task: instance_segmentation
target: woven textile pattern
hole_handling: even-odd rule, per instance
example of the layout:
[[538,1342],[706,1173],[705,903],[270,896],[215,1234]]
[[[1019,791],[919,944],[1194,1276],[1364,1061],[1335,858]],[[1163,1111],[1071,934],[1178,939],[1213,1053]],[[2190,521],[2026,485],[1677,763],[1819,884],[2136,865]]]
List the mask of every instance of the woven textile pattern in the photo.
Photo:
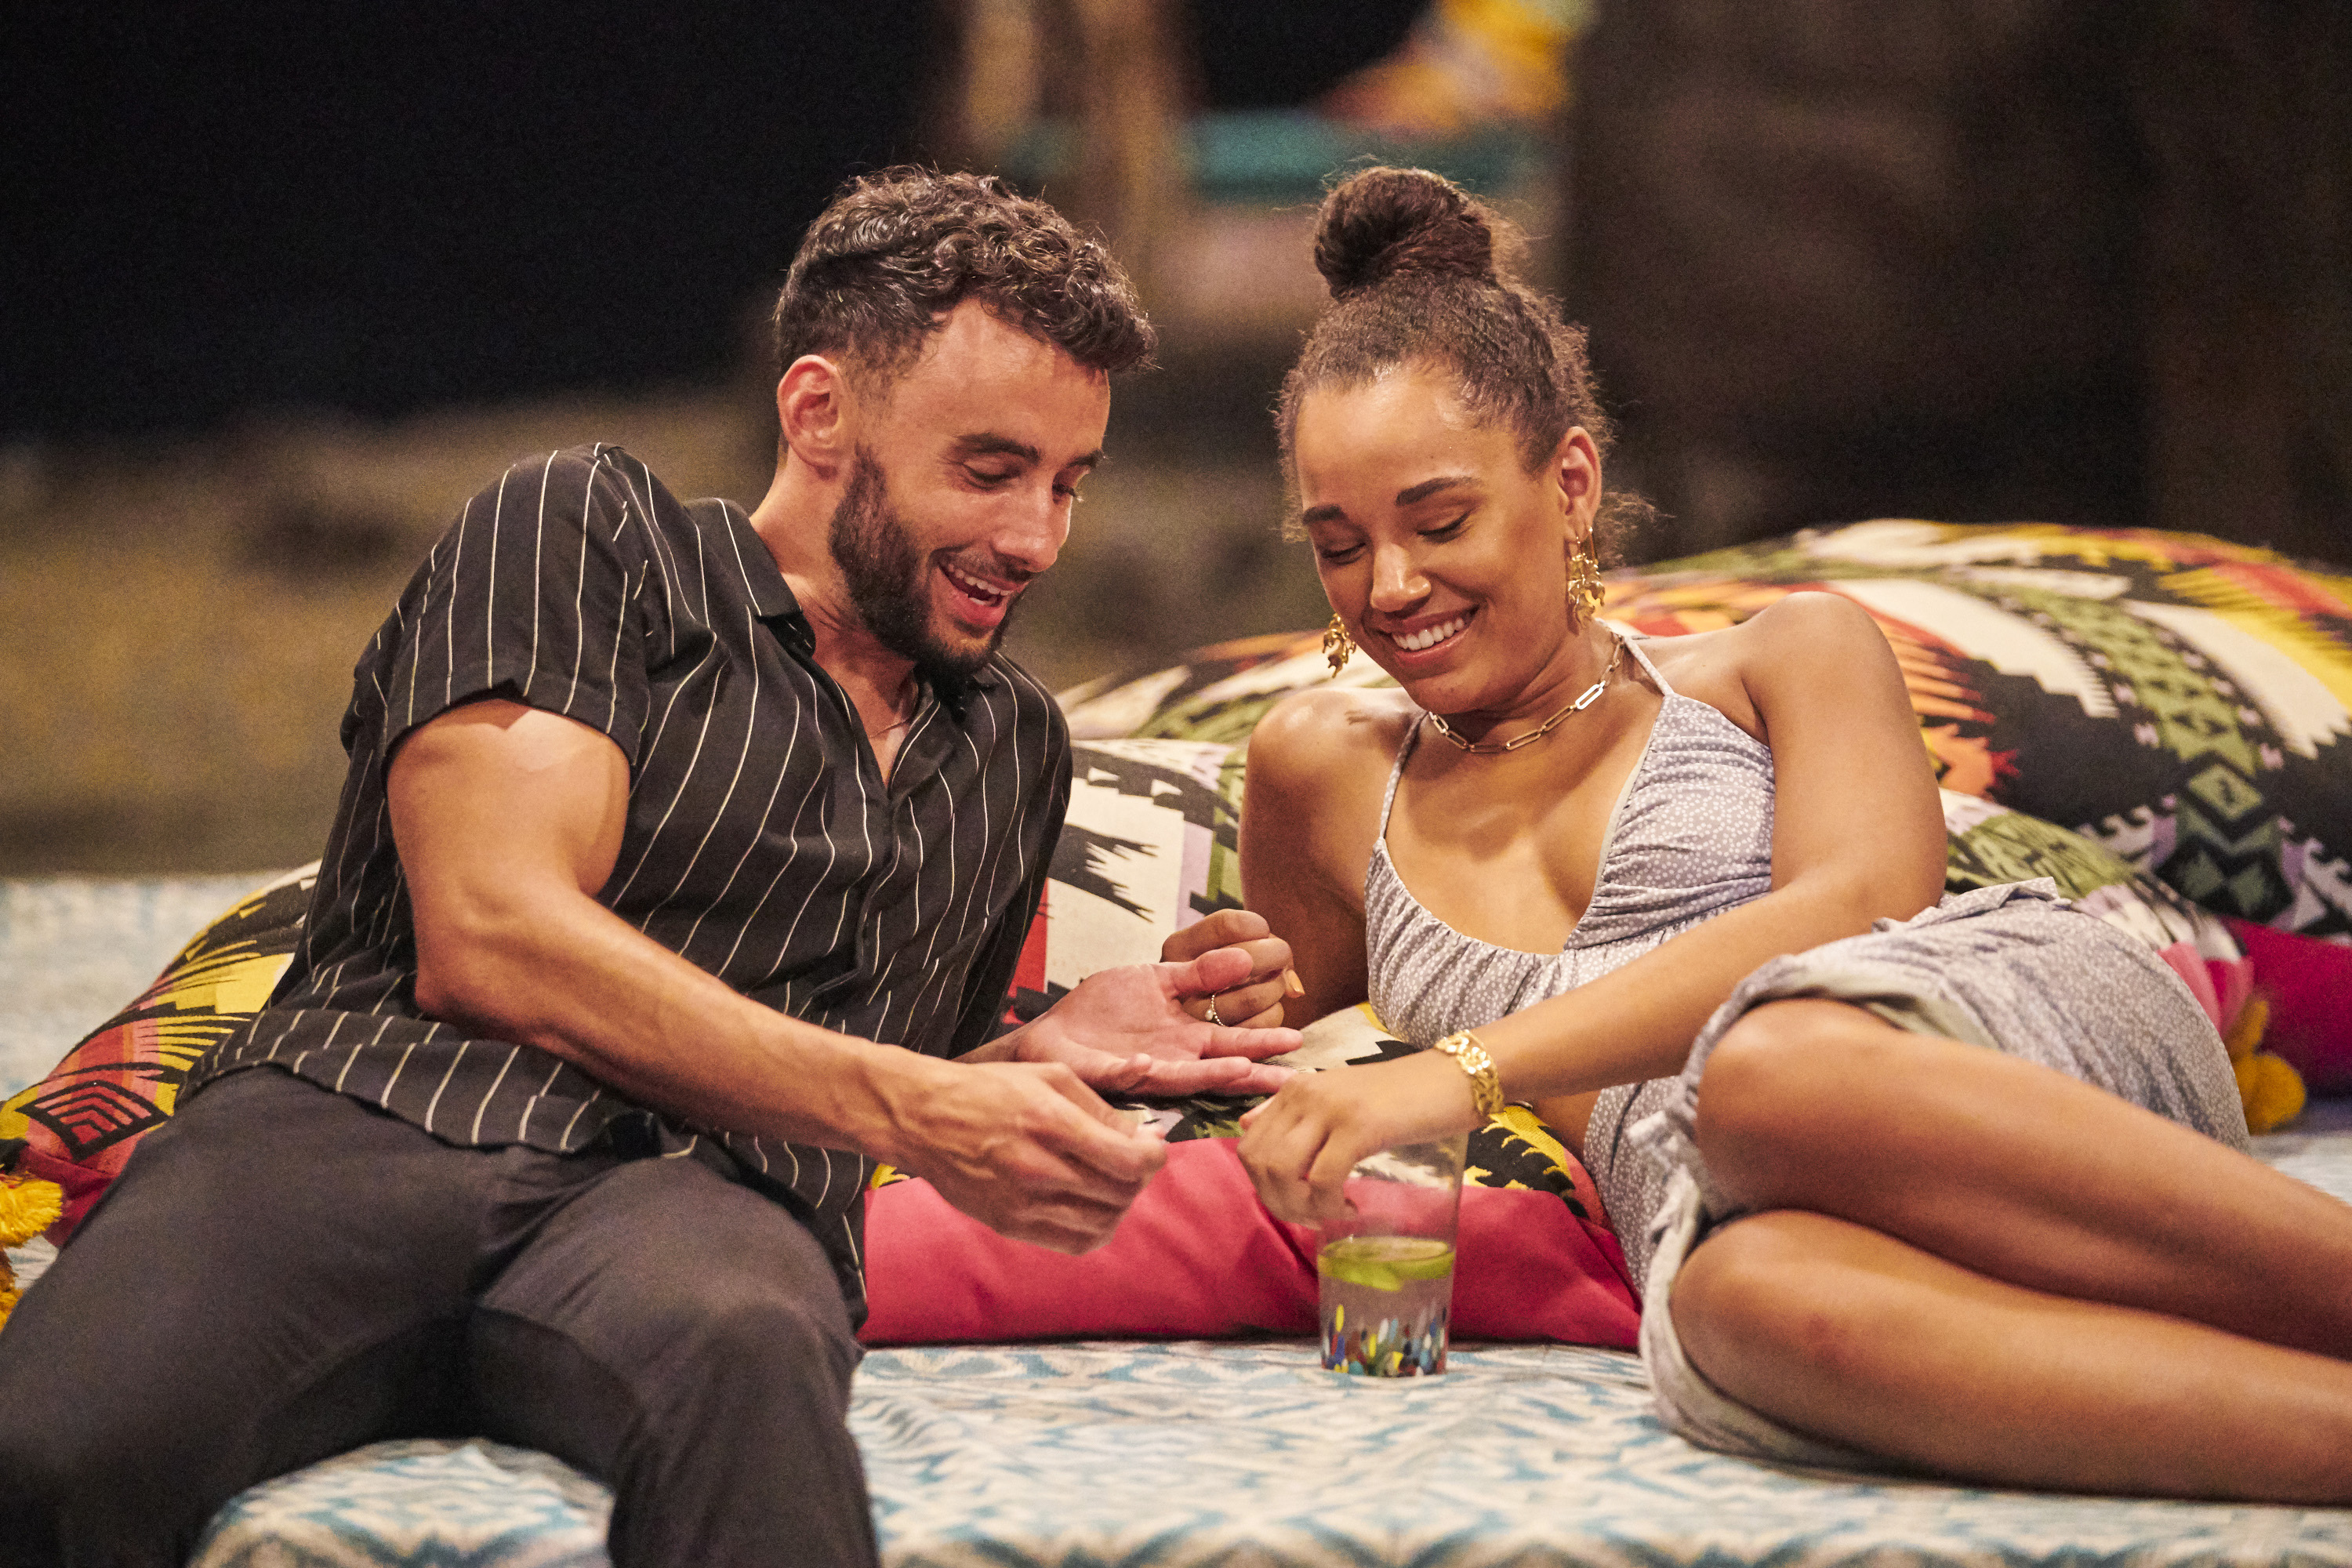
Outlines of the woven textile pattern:
[[[1823,590],[1851,597],[1874,617],[1895,650],[1942,785],[2084,833],[2210,910],[2315,936],[2352,936],[2352,576],[2203,536],[2142,531],[1883,521],[1821,530],[1610,574],[1604,616],[1653,636],[1700,632],[1745,620],[1795,591]],[[1318,631],[1205,648],[1189,666],[1096,683],[1069,706],[1074,734],[1240,742],[1280,696],[1325,679]],[[1368,658],[1358,658],[1334,685],[1387,684]]]
[[[1694,1449],[1656,1425],[1637,1359],[1625,1352],[1549,1346],[1456,1347],[1445,1377],[1391,1384],[1321,1373],[1307,1343],[1171,1343],[875,1351],[859,1372],[851,1415],[873,1488],[884,1560],[892,1568],[1171,1568],[1241,1563],[1302,1568],[1484,1568],[1490,1564],[1834,1568],[1867,1561],[1993,1568],[2030,1564],[2145,1568],[2352,1564],[2352,1511],[2055,1497],[1773,1468]],[[191,1568],[523,1567],[601,1563],[602,1492],[545,1460],[486,1445],[383,1444],[249,1492],[223,1515]]]

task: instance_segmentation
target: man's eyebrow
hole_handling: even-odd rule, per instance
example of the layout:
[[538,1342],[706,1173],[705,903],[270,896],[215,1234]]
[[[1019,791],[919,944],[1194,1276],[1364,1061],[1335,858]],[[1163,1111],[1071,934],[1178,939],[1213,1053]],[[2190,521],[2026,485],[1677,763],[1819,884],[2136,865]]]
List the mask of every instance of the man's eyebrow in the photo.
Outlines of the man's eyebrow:
[[1041,460],[1042,455],[1036,447],[1008,436],[984,432],[961,437],[954,445],[956,452],[962,457],[1010,455],[1034,465]]
[[[960,438],[955,445],[957,455],[964,458],[994,455],[1014,456],[1031,466],[1041,462],[1043,455],[1036,447],[1013,437],[993,433],[982,432]],[[1092,470],[1105,460],[1106,454],[1101,447],[1075,458],[1066,466]]]

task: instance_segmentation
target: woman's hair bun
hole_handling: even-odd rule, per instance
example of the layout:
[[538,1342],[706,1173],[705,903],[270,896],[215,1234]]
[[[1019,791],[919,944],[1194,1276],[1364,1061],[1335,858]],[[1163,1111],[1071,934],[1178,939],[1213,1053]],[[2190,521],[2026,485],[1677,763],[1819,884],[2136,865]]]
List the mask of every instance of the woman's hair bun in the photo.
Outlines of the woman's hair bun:
[[1403,274],[1496,282],[1495,232],[1485,206],[1443,176],[1423,170],[1370,167],[1350,177],[1330,191],[1321,206],[1313,259],[1336,300]]

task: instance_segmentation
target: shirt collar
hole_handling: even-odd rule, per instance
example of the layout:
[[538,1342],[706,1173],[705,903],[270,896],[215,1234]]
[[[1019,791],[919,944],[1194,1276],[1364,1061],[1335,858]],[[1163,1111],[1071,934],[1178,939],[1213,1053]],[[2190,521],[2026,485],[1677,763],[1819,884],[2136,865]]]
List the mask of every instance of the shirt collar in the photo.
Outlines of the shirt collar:
[[[812,626],[766,545],[750,523],[748,516],[733,502],[721,503],[745,567],[747,585],[756,616],[788,647],[813,660],[816,647]],[[925,682],[960,722],[964,717],[966,705],[972,691],[991,689],[1002,679],[992,659],[963,678],[935,671],[924,672]]]

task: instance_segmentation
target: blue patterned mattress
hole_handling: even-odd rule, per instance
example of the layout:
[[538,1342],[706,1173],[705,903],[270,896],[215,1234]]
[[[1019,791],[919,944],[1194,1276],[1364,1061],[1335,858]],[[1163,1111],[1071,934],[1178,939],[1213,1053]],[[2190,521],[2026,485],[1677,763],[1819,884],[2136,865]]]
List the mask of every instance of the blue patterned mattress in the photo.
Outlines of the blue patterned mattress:
[[[1819,1568],[1863,1562],[1990,1565],[2341,1564],[2352,1568],[2352,1511],[2221,1506],[1994,1492],[1767,1467],[1695,1450],[1655,1423],[1637,1361],[1622,1352],[1533,1345],[1459,1347],[1444,1377],[1388,1384],[1326,1375],[1305,1342],[1110,1343],[876,1351],[858,1373],[850,1417],[867,1465],[885,1561],[895,1568],[1237,1564],[1336,1567],[1581,1563],[1627,1568]],[[545,1456],[478,1442],[382,1444],[249,1490],[217,1517],[193,1568],[540,1568],[604,1563],[605,1489]],[[188,932],[259,878],[195,883],[0,883],[0,971],[16,1000],[0,1000],[0,1093],[25,1084],[146,982]],[[2352,1202],[2352,1101],[2324,1102],[2257,1151],[2281,1168]],[[33,1275],[44,1259],[37,1247],[11,1256]]]
[[[1657,1426],[1637,1361],[1623,1352],[1522,1345],[1459,1350],[1444,1378],[1389,1384],[1324,1374],[1304,1342],[1122,1344],[874,1352],[858,1374],[851,1418],[869,1470],[885,1562],[897,1568],[1251,1564],[1360,1568],[1366,1564],[1762,1565],[1799,1568],[1864,1562],[1979,1564],[2352,1564],[2352,1511],[2064,1498],[1780,1470],[1696,1450]],[[550,1459],[491,1444],[383,1444],[247,1493],[221,1515],[193,1568],[294,1564],[602,1564],[606,1494]]]

